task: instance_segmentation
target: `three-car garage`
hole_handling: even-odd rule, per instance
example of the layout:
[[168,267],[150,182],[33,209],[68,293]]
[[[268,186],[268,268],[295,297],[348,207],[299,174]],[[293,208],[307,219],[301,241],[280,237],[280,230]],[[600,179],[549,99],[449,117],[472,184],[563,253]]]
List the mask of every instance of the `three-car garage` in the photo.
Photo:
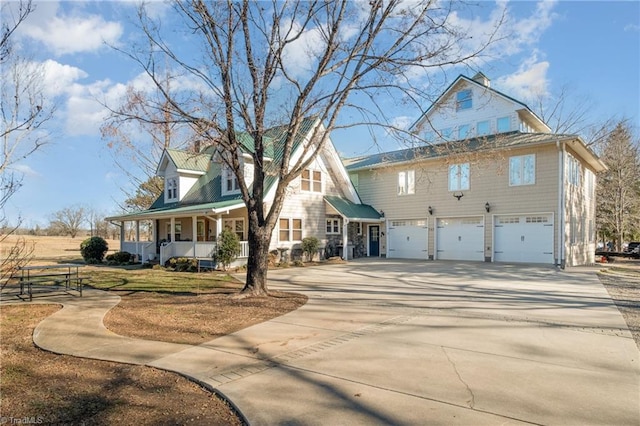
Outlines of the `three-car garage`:
[[[440,260],[485,261],[485,248],[487,248],[486,255],[492,255],[492,261],[499,262],[554,264],[554,218],[552,213],[497,215],[492,217],[492,223],[485,223],[485,216],[433,218],[431,224],[435,230],[432,245],[434,249],[431,258]],[[387,222],[387,257],[409,259],[429,259],[429,219],[394,219]],[[486,226],[491,226],[491,232],[486,232]]]

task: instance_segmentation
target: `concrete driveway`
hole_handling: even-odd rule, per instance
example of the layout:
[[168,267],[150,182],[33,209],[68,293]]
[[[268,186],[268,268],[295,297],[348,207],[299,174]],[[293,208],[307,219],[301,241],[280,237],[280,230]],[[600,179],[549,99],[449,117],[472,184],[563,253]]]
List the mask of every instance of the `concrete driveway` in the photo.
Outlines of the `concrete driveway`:
[[253,425],[362,425],[485,424],[640,425],[640,354],[623,319],[596,276],[594,267],[561,271],[551,268],[473,263],[392,261],[383,259],[354,261],[347,264],[269,271],[271,288],[307,293],[310,302],[295,312],[198,346],[165,343],[118,336],[105,328],[101,319],[120,299],[114,294],[88,289],[81,298],[58,296],[65,307],[40,323],[34,332],[34,342],[43,349],[77,356],[146,365],[175,371],[207,385],[227,396]]
[[[594,268],[577,268],[565,271],[542,267],[470,263],[363,260],[341,265],[269,271],[271,288],[307,293],[310,302],[298,311],[210,343],[220,350],[247,357],[247,364],[209,371],[208,381],[236,404],[253,425],[294,424],[577,424],[640,425],[640,385],[639,352],[622,317],[596,277]],[[255,356],[265,361],[256,365]]]

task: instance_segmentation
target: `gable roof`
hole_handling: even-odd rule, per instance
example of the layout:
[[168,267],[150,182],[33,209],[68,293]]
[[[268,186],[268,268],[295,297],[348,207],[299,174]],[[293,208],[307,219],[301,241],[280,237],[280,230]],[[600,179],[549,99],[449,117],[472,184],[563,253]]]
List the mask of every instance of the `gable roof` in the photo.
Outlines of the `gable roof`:
[[[201,175],[181,201],[166,203],[163,192],[147,210],[113,217],[107,219],[141,219],[165,214],[169,215],[177,213],[198,212],[210,212],[224,211],[244,207],[244,202],[240,193],[226,195],[222,195],[222,164],[210,161],[215,153],[214,149],[205,149],[202,154],[196,155],[188,152],[171,149],[166,149],[160,163],[166,158],[174,162],[179,170],[198,171]],[[274,172],[277,168],[284,155],[284,145],[287,136],[288,124],[267,129],[265,133],[265,156],[271,155],[272,161],[265,164],[265,184],[264,193],[267,194],[277,181],[277,176]],[[299,132],[294,139],[291,152],[295,152],[318,122],[317,117],[308,117],[302,121]],[[247,132],[238,132],[242,152],[253,153],[253,140]]]
[[325,196],[323,199],[341,215],[353,221],[381,221],[382,215],[371,206],[366,204],[357,204],[338,196]]
[[167,159],[173,162],[179,172],[188,172],[198,174],[205,174],[209,167],[211,156],[207,154],[197,154],[190,152],[167,148],[164,151],[159,162],[158,172]]
[[604,164],[584,143],[578,135],[572,135],[544,133],[524,133],[516,131],[506,133],[430,145],[346,159],[343,160],[346,168],[349,172],[372,169],[436,159],[469,152],[490,151],[498,149],[505,149],[548,144],[567,143],[596,171],[601,171],[607,169]]
[[519,111],[534,121],[538,122],[540,126],[550,132],[551,130],[542,119],[535,114],[526,104],[502,92],[476,81],[476,79],[489,79],[479,71],[473,79],[461,74],[456,78],[413,124],[409,127],[409,131],[414,131],[414,128],[440,104],[442,100],[449,96],[450,93],[456,85],[463,81],[473,85],[475,85],[507,100],[516,103],[522,107]]

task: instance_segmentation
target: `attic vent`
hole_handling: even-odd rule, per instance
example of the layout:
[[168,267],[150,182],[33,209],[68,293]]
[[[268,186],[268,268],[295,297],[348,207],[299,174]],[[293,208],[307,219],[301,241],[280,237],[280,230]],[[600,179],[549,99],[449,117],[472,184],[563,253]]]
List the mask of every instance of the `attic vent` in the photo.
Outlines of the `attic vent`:
[[481,84],[486,87],[490,87],[490,82],[489,78],[485,76],[482,72],[479,72],[471,79]]

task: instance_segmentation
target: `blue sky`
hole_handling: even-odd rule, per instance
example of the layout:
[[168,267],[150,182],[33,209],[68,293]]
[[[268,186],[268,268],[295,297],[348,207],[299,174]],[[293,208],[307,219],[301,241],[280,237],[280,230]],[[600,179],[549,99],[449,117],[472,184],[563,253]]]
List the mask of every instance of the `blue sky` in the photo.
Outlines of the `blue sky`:
[[[44,64],[46,92],[59,103],[54,118],[47,126],[52,135],[50,144],[15,166],[15,171],[23,175],[23,187],[9,201],[5,207],[7,217],[12,224],[21,216],[26,227],[47,226],[52,213],[73,205],[87,206],[104,215],[119,213],[118,205],[124,198],[121,187],[128,184],[125,177],[114,165],[113,153],[101,138],[99,129],[106,112],[94,99],[101,98],[115,103],[127,85],[139,79],[141,69],[105,44],[125,46],[134,33],[130,20],[135,14],[135,2],[46,2],[37,3],[37,8],[16,34],[16,46],[37,62]],[[629,119],[636,130],[640,128],[640,2],[584,1],[534,2],[530,1],[502,2],[497,5],[507,4],[513,36],[509,45],[505,45],[476,67],[491,79],[493,87],[527,103],[532,107],[532,91],[537,90],[553,94],[566,85],[575,97],[590,100],[590,119],[595,122],[612,117]],[[372,151],[365,129],[334,132],[332,139],[339,152],[346,156],[353,156]],[[398,106],[397,123],[412,123],[420,112]],[[482,2],[477,18],[480,28],[483,21],[497,6],[495,2]],[[398,148],[393,140],[382,140],[379,149],[392,150]],[[450,70],[449,83],[461,72],[471,76],[474,70]],[[166,9],[157,3],[158,14],[166,13]]]

